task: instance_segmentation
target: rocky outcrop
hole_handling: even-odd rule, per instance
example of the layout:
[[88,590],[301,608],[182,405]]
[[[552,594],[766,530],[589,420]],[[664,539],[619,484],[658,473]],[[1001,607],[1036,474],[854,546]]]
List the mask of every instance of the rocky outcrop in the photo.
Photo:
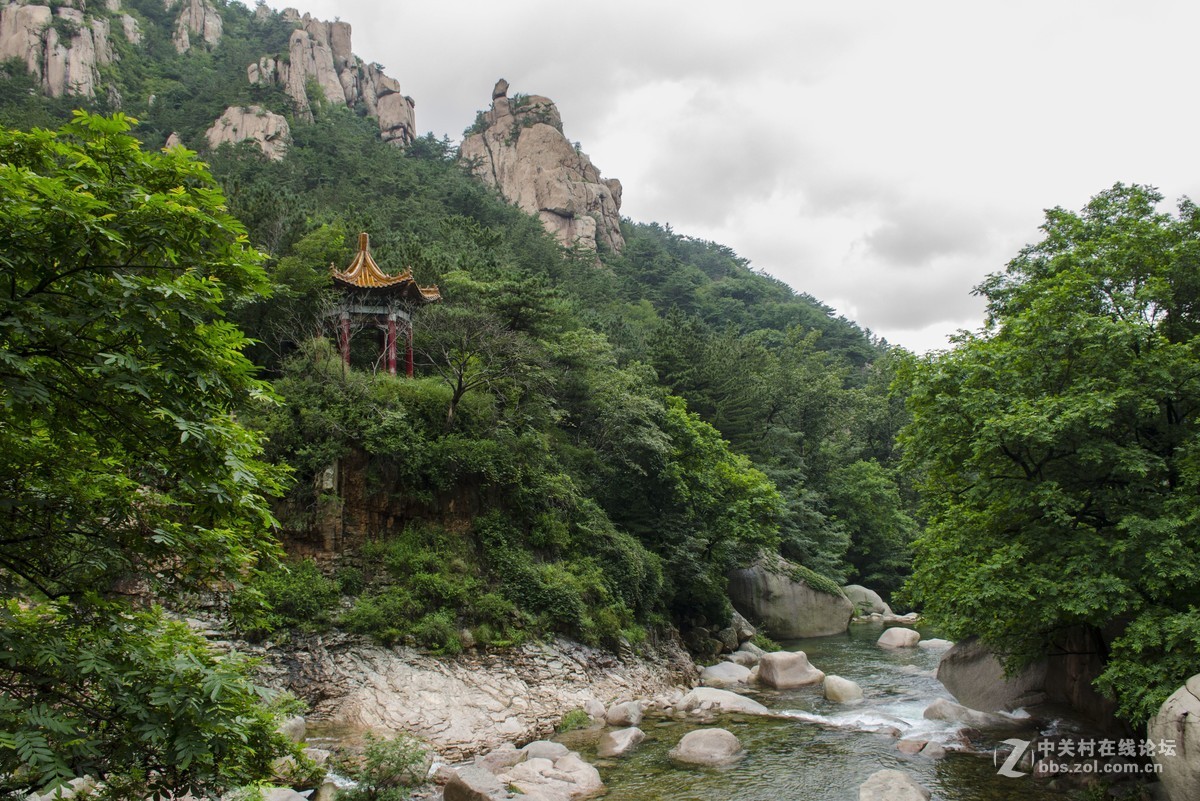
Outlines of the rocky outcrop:
[[1030,724],[1032,720],[1012,717],[998,713],[978,711],[942,698],[934,700],[924,711],[923,715],[924,719],[961,723],[974,728],[989,729],[1021,728]]
[[1010,710],[1045,702],[1045,662],[1038,663],[1006,678],[1002,664],[992,651],[973,637],[955,645],[942,656],[937,669],[937,678],[958,701],[972,708],[987,711]]
[[173,39],[176,50],[183,54],[201,43],[208,47],[215,46],[221,39],[223,26],[222,19],[216,8],[207,0],[164,0],[164,4],[167,9],[181,6],[175,25]]
[[289,40],[287,57],[266,55],[247,67],[247,77],[251,84],[278,85],[289,95],[299,117],[311,121],[313,105],[319,103],[360,107],[378,123],[384,141],[406,144],[416,139],[415,102],[403,94],[398,81],[386,75],[378,64],[365,64],[352,51],[352,29],[348,23],[319,21],[307,14],[302,16],[294,9],[285,9],[281,16],[297,25]]
[[111,63],[114,56],[110,41],[110,24],[108,19],[86,16],[82,10],[61,5],[52,10],[50,6],[10,2],[0,10],[0,61],[15,59],[21,61],[31,75],[40,82],[42,90],[51,97],[73,96],[94,97],[100,82],[99,67]]
[[445,761],[450,761],[499,746],[506,741],[532,740],[550,733],[566,712],[581,708],[587,701],[650,697],[693,680],[695,671],[683,648],[674,641],[659,642],[647,657],[619,658],[607,652],[563,640],[540,644],[527,644],[500,654],[467,654],[451,659],[430,657],[405,648],[383,648],[344,634],[297,638],[285,648],[250,650],[265,659],[262,677],[274,686],[291,690],[311,705],[309,720],[366,730],[410,732],[430,742]]
[[597,746],[597,756],[604,758],[622,756],[630,752],[645,739],[645,733],[637,727],[630,727],[605,733],[601,738]]
[[600,244],[618,253],[625,245],[620,229],[621,183],[614,179],[605,180],[586,154],[566,138],[557,107],[549,98],[533,95],[507,96],[508,82],[500,80],[493,91],[491,108],[480,115],[474,129],[462,143],[460,154],[476,176],[498,189],[506,200],[540,219],[545,227],[566,247],[581,246],[594,251]]
[[214,149],[225,143],[235,143],[248,140],[255,142],[269,159],[281,161],[291,140],[290,129],[286,119],[280,115],[267,111],[259,106],[229,107],[205,134],[210,148]]
[[1158,776],[1171,801],[1192,801],[1200,798],[1200,675],[1195,675],[1169,697],[1148,724],[1147,737],[1154,742],[1173,741],[1175,745],[1173,754],[1156,753],[1153,760],[1161,766],[1162,772]]
[[762,624],[770,636],[776,639],[788,639],[838,634],[846,631],[854,611],[852,602],[840,593],[835,595],[817,590],[796,575],[793,565],[785,560],[760,561],[748,568],[734,570],[729,575],[728,594],[735,608],[748,618]]

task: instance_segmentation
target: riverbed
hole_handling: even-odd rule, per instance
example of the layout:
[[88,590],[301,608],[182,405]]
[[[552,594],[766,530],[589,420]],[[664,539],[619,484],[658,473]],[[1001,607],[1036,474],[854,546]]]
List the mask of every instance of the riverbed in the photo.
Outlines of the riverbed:
[[[936,698],[952,698],[933,675],[942,652],[915,648],[889,651],[874,645],[882,629],[872,625],[854,625],[846,635],[785,642],[785,649],[806,651],[812,663],[826,672],[856,681],[864,690],[865,700],[851,707],[824,701],[819,684],[794,690],[754,692],[753,697],[785,717],[776,720],[726,715],[709,724],[726,727],[741,739],[747,755],[735,765],[718,770],[676,767],[666,755],[684,734],[701,723],[648,715],[642,726],[648,737],[634,753],[620,759],[597,759],[594,744],[597,732],[576,732],[563,738],[597,766],[607,787],[605,801],[716,801],[733,798],[754,801],[853,801],[862,782],[875,771],[891,767],[907,772],[932,791],[935,801],[1046,801],[1063,798],[1064,793],[1033,777],[1009,778],[998,775],[990,750],[996,743],[977,737],[971,743],[974,753],[954,752],[939,760],[899,752],[895,735],[880,731],[891,726],[902,730],[902,738],[939,741],[951,748],[961,747],[964,732],[956,724],[925,720],[921,713]],[[1008,732],[998,737],[1031,737],[1038,730],[1031,724],[1027,732]]]

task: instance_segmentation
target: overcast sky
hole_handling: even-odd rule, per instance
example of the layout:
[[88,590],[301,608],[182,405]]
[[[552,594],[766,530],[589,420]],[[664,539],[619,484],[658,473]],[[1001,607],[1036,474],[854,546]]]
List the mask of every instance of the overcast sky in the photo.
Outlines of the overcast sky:
[[948,334],[981,326],[981,304],[970,289],[1036,238],[1045,207],[1076,208],[1117,181],[1158,185],[1171,209],[1182,194],[1200,200],[1196,38],[1200,33],[1200,3],[1186,0],[990,2],[896,0],[841,2],[602,2],[583,4],[529,0],[391,3],[380,0],[300,0],[299,11],[352,23],[354,51],[366,61],[379,61],[415,100],[418,129],[459,140],[501,76],[511,81],[510,93],[544,94],[557,102],[568,138],[580,143],[604,176],[624,183],[622,214],[636,221],[668,223],[679,233],[727,244],[759,268],[814,296],[888,340],[918,351],[942,347]]

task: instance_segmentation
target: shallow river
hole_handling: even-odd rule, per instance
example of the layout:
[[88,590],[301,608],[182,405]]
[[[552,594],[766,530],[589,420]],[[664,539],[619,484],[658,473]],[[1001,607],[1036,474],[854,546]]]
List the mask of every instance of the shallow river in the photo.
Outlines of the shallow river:
[[[932,791],[935,801],[1061,801],[1066,794],[1030,777],[1006,778],[998,775],[991,754],[951,753],[941,761],[897,751],[895,737],[870,731],[888,725],[904,730],[903,738],[959,743],[959,732],[954,724],[923,720],[922,711],[937,697],[951,698],[933,675],[941,653],[922,649],[884,650],[874,644],[882,628],[856,624],[847,635],[786,642],[785,649],[805,651],[816,667],[859,683],[866,699],[853,707],[824,701],[819,685],[788,691],[763,691],[753,697],[790,718],[765,720],[748,717],[721,717],[713,725],[725,726],[740,738],[747,753],[739,763],[724,769],[678,768],[666,754],[695,723],[648,716],[642,725],[648,737],[634,753],[621,759],[597,760],[594,749],[595,732],[574,732],[562,738],[598,767],[607,786],[606,801],[722,801],[726,799],[774,801],[857,801],[859,785],[873,772],[886,768],[903,769]],[[1010,732],[1000,737],[1030,737],[1030,733]],[[975,748],[990,749],[992,742],[974,742]]]

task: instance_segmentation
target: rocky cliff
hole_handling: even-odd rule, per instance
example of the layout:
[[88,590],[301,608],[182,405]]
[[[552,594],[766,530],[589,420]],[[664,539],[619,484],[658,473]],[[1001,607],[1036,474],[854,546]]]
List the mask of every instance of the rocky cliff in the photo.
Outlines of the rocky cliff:
[[324,22],[290,8],[280,13],[298,27],[290,37],[288,54],[265,55],[247,68],[247,76],[251,84],[267,85],[274,84],[283,88],[292,99],[298,117],[311,120],[313,103],[324,102],[336,105],[363,106],[367,114],[377,120],[384,140],[405,144],[415,139],[415,105],[413,100],[403,94],[398,81],[385,75],[378,64],[367,64],[352,53],[351,26],[343,21]]
[[[291,138],[289,125],[283,116],[269,112],[261,107],[252,105],[247,107],[236,106],[228,108],[206,133],[206,138],[210,148],[216,148],[225,143],[235,143],[243,141],[253,141],[270,160],[280,160],[284,157]],[[171,147],[172,143],[169,138],[167,145]]]
[[493,91],[491,109],[481,114],[473,130],[461,146],[461,157],[482,180],[498,188],[505,199],[541,219],[543,225],[567,247],[578,245],[595,250],[599,242],[618,253],[624,245],[620,224],[621,183],[615,179],[602,179],[599,171],[585,154],[564,135],[561,118],[555,104],[548,98],[535,95],[518,95],[508,98],[508,81],[500,80]]
[[[71,96],[94,97],[100,82],[99,66],[110,64],[114,56],[109,39],[111,30],[109,15],[120,7],[112,1],[99,14],[85,14],[82,1],[40,5],[17,0],[7,3],[0,11],[0,61],[19,60],[40,83],[43,91],[52,97]],[[122,22],[122,31],[128,31]]]

